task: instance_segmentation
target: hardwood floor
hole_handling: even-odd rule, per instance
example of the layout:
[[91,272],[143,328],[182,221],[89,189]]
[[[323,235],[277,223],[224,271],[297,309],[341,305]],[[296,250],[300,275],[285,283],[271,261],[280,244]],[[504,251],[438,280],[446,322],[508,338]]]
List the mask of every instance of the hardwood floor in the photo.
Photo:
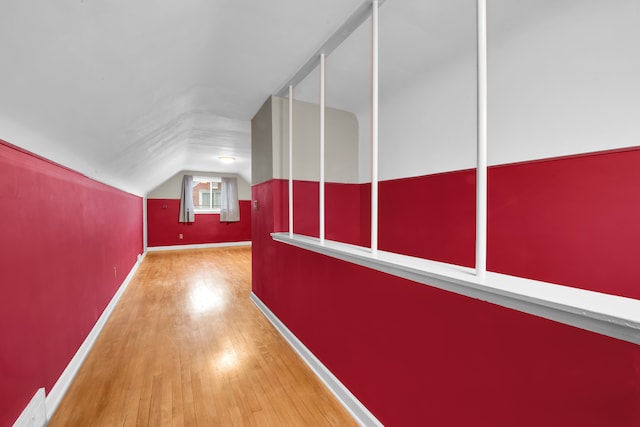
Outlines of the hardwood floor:
[[349,426],[357,424],[258,310],[249,299],[251,284],[251,249],[245,247],[148,253],[49,424],[49,426],[269,426]]

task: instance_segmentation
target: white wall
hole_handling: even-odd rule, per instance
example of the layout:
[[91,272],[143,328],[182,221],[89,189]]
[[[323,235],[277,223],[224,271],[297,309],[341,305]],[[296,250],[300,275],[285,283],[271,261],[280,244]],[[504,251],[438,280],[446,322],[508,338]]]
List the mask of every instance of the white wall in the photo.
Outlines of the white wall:
[[498,47],[490,51],[489,114],[489,163],[497,164],[640,145],[640,25],[640,3],[636,0],[573,0],[566,3],[572,7],[564,7],[534,28],[502,42]]
[[379,170],[381,180],[435,173],[473,167],[476,154],[475,62],[465,60],[448,69],[440,69],[430,73],[386,96],[381,96],[379,119]]
[[80,153],[76,151],[65,141],[34,127],[22,124],[16,121],[4,112],[0,112],[0,139],[63,166],[78,172],[92,179],[116,188],[142,197],[143,195],[139,188],[123,176],[116,176],[104,173],[105,171],[86,161]]
[[150,192],[147,197],[152,199],[155,198],[179,199],[181,195],[181,190],[182,180],[184,175],[219,177],[236,177],[238,180],[238,194],[240,200],[251,200],[251,189],[249,184],[240,176],[234,174],[199,171],[181,171],[173,176]]
[[[517,7],[512,1],[488,2],[489,65],[489,165],[501,164],[640,145],[640,28],[640,3],[636,0],[567,0],[556,4],[517,0],[520,5],[536,16],[536,20],[514,27],[504,26],[506,9]],[[439,64],[438,68],[417,74],[390,93],[380,93],[380,179],[393,179],[475,167],[476,113],[475,54],[465,53],[455,60]],[[360,127],[360,181],[368,181],[370,174],[369,129]],[[367,123],[368,107],[358,114],[359,122]],[[412,54],[419,54],[419,50],[405,47]]]

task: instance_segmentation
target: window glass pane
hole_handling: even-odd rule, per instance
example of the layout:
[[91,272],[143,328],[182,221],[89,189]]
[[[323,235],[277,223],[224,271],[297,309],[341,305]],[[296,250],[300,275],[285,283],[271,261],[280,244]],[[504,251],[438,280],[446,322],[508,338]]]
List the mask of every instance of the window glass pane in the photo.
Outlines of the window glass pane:
[[204,208],[208,208],[210,205],[210,193],[208,190],[201,192],[202,207]]
[[220,209],[221,192],[219,178],[215,177],[194,177],[193,198],[196,211],[203,210]]
[[210,206],[207,198],[209,191],[209,181],[198,181],[194,178],[193,196],[194,206],[196,210],[201,209],[206,209]]

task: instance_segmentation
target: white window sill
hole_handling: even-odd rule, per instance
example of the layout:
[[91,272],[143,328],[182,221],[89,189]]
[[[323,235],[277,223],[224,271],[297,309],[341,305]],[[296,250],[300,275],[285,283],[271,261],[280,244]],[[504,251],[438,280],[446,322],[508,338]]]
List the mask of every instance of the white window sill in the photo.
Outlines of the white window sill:
[[201,214],[220,214],[220,209],[214,209],[210,210],[196,210],[195,209],[194,214],[198,215]]
[[474,269],[381,251],[374,257],[368,248],[327,240],[321,245],[319,239],[295,234],[291,238],[289,233],[271,233],[273,240],[298,247],[427,285],[503,306],[627,341],[640,344],[640,300],[611,295],[491,272],[487,272],[483,283],[474,275]]

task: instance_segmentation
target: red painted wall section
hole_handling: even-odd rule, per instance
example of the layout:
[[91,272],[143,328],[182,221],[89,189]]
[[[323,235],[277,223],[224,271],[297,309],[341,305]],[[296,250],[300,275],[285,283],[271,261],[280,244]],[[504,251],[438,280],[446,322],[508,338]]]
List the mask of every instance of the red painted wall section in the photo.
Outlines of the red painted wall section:
[[[325,237],[331,240],[358,245],[369,244],[370,240],[369,234],[363,239],[362,230],[360,226],[362,204],[360,199],[362,191],[362,185],[358,184],[334,183],[325,183]],[[319,183],[310,181],[294,181],[294,233],[315,237],[319,237]],[[288,180],[273,180],[282,198],[278,204],[280,223],[282,224],[281,231],[288,231]]]
[[294,333],[386,426],[420,425],[473,426],[635,426],[640,425],[640,349],[635,345],[401,279],[287,245],[266,240],[261,244],[270,246],[269,264],[257,268],[273,277],[268,287],[254,287],[254,291]]
[[[315,237],[319,237],[319,183],[310,181],[294,181],[293,186],[294,233]],[[288,186],[287,191],[284,196],[288,197]]]
[[274,180],[252,186],[253,213],[251,218],[252,224],[252,291],[255,293],[261,293],[268,292],[272,284],[272,279],[271,272],[268,266],[274,256],[273,252],[270,233],[275,232],[274,218],[277,210],[273,202],[282,203],[282,196],[278,195],[277,200],[274,196],[275,189],[279,186],[282,181]]
[[361,246],[367,247],[371,247],[371,212],[372,188],[370,183],[360,184],[360,222]]
[[274,221],[269,209],[281,194],[279,181],[271,181],[253,187],[253,196],[262,206],[253,216],[253,291],[294,333],[386,426],[418,425],[483,426],[635,426],[640,425],[640,346],[444,291],[273,241],[270,236]]
[[[231,223],[220,223],[220,214],[196,214],[194,223],[178,223],[180,203],[179,199],[147,199],[147,221],[148,247],[163,246],[250,241],[251,237],[251,201],[245,200],[239,201],[240,213],[240,221]],[[182,233],[183,238],[179,239]]]
[[640,295],[640,272],[637,268],[640,242],[640,148],[495,167],[489,169],[488,252],[488,270],[639,299]]
[[325,236],[327,239],[362,246],[365,242],[362,237],[362,230],[358,225],[361,218],[361,185],[357,184],[333,183],[326,183],[325,188]]
[[[488,180],[488,270],[497,272],[611,294],[640,299],[640,271],[630,267],[635,266],[640,239],[640,197],[636,197],[640,182],[640,148],[490,167]],[[475,266],[475,170],[466,170],[447,173],[379,182],[379,249],[469,267]],[[366,246],[370,246],[370,184],[348,184],[326,183],[326,235],[328,239]],[[294,186],[294,228],[296,233],[317,237],[319,233],[319,187],[317,182],[295,181]],[[287,202],[285,198],[282,210],[285,224],[283,230],[287,230]],[[285,180],[283,190],[283,198],[288,196]]]
[[[566,426],[640,426],[640,346],[419,284],[273,241],[270,236],[276,222],[269,208],[278,205],[280,217],[287,189],[277,179],[252,188],[263,209],[253,216],[253,291],[296,335],[385,425]],[[489,170],[489,270],[640,299],[639,274],[633,267],[640,235],[640,199],[635,195],[640,184],[640,149],[625,150],[495,167]],[[380,242],[383,249],[472,266],[475,230],[474,171],[456,172],[380,183]],[[363,243],[370,232],[370,185],[359,185],[360,217],[345,216],[339,229],[359,229]],[[296,220],[306,210],[317,211],[316,201],[295,209]],[[332,197],[352,198],[351,189],[339,189]],[[310,183],[306,193],[318,197]]]
[[[272,184],[268,185],[269,188],[272,188],[271,193],[273,200],[271,203],[273,203],[274,214],[273,223],[273,232],[281,232],[288,231],[289,225],[289,204],[288,197],[289,193],[288,188],[288,181],[282,180],[274,180]],[[255,206],[254,211],[255,213]]]
[[470,267],[475,267],[475,169],[455,172],[380,182],[379,187],[379,246],[381,250]]
[[142,199],[95,181],[0,141],[0,265],[1,277],[0,323],[0,425],[12,425],[38,388],[43,387],[49,392],[137,260],[137,255],[143,252]]
[[269,267],[275,256],[271,236],[271,232],[282,232],[287,231],[288,223],[288,182],[284,180],[273,180],[252,186],[253,211],[251,216],[252,226],[252,288],[254,292],[269,292],[274,279],[273,272]]

